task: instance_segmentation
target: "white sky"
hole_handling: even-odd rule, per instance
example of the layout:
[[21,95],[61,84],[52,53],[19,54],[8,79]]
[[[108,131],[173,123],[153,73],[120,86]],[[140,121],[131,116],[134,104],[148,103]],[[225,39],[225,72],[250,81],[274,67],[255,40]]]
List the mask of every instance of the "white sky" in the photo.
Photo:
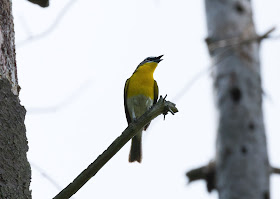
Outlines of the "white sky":
[[[17,62],[19,83],[22,89],[20,95],[21,103],[27,108],[26,124],[29,147],[28,157],[32,168],[32,181],[31,186],[33,198],[48,199],[53,197],[60,191],[45,178],[33,166],[39,166],[62,187],[66,186],[100,154],[106,149],[109,145],[127,126],[123,105],[123,89],[125,81],[144,58],[164,54],[164,59],[156,70],[154,76],[158,83],[161,95],[168,94],[168,101],[174,99],[191,79],[211,65],[204,40],[206,36],[206,26],[203,1],[165,0],[141,0],[136,1],[122,0],[98,0],[94,1],[76,0],[52,32],[43,38],[22,44],[29,36],[39,34],[50,27],[62,9],[70,0],[51,1],[50,8],[43,9],[26,1],[16,0],[13,3],[17,49]],[[74,199],[105,198],[139,199],[144,198],[195,198],[202,199],[217,198],[216,192],[209,195],[206,191],[205,183],[201,181],[188,185],[185,173],[191,169],[206,164],[214,156],[215,148],[216,116],[212,92],[212,82],[209,74],[205,73],[175,102],[180,112],[174,116],[168,115],[164,122],[162,115],[153,122],[143,139],[143,164],[128,164],[129,143],[79,191],[74,195]],[[272,165],[280,166],[279,123],[280,106],[279,77],[279,58],[280,40],[266,40],[262,45],[261,53],[264,89],[268,96],[264,98],[264,108],[268,142],[269,157]],[[275,0],[254,0],[255,22],[259,33],[263,33],[272,27],[280,25],[279,11],[280,3]],[[271,182],[272,199],[280,198],[280,176],[273,176]],[[55,110],[49,108],[59,105]]]

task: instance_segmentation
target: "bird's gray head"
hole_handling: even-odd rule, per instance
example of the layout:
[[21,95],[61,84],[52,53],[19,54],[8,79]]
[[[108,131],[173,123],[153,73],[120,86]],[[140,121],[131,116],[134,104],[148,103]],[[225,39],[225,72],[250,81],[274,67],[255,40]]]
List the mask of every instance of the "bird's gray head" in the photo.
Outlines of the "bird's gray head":
[[164,56],[162,55],[161,55],[157,57],[148,57],[142,61],[139,65],[139,66],[144,64],[148,62],[154,62],[158,63],[164,59],[162,59],[160,58]]
[[135,71],[136,72],[139,67],[144,64],[149,62],[153,62],[158,63],[164,59],[162,59],[160,58],[164,56],[162,55],[161,55],[157,57],[148,57],[141,62],[137,67]]

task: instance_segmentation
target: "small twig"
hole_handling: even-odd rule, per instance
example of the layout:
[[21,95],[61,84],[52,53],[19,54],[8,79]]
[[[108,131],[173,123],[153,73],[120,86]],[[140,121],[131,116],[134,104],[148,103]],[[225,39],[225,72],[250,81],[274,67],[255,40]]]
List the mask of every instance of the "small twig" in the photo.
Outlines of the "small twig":
[[215,50],[215,49],[238,45],[249,43],[255,41],[259,42],[264,39],[269,37],[270,33],[271,33],[277,28],[273,27],[267,31],[262,35],[257,35],[254,37],[245,39],[241,37],[232,38],[223,40],[215,41],[211,41],[211,39],[209,38],[206,39],[206,42],[208,46],[209,51],[211,52]]
[[171,107],[168,107],[168,111],[173,115],[176,114],[169,108]]
[[[166,107],[166,111],[164,113],[163,111],[164,119],[165,121],[165,118],[169,111],[173,116],[175,114],[171,108],[170,107]],[[163,101],[165,101],[167,97],[167,93],[163,99]],[[174,106],[176,105],[172,103]]]
[[131,138],[135,136],[140,129],[141,129],[148,123],[159,115],[171,109],[175,113],[179,111],[172,102],[166,101],[160,96],[159,101],[150,109],[143,115],[138,119],[129,124],[129,125],[119,137],[115,139],[111,145],[100,155],[99,155],[95,161],[88,166],[88,168],[83,171],[80,175],[76,177],[72,183],[71,183],[57,195],[53,199],[68,199],[74,194],[90,179],[118,152]]
[[260,40],[267,38],[269,38],[270,33],[276,30],[276,27],[273,27],[270,29],[264,34],[260,37]]
[[210,192],[215,189],[216,189],[216,182],[215,178],[216,172],[215,163],[214,161],[210,161],[208,165],[203,166],[189,171],[189,172],[186,173],[186,175],[188,178],[190,183],[197,180],[205,180],[207,184],[207,188],[208,192]]

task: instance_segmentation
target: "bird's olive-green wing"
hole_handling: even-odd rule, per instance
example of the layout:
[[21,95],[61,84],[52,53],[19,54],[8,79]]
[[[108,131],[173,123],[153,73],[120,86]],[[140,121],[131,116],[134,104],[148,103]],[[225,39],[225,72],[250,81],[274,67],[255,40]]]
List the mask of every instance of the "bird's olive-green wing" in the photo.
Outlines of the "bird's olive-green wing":
[[153,104],[155,104],[157,102],[158,98],[159,91],[158,86],[156,81],[154,79],[154,99]]
[[127,79],[125,84],[124,91],[124,104],[125,112],[128,124],[132,121],[130,116],[129,113],[127,105],[127,94],[129,82],[130,79]]

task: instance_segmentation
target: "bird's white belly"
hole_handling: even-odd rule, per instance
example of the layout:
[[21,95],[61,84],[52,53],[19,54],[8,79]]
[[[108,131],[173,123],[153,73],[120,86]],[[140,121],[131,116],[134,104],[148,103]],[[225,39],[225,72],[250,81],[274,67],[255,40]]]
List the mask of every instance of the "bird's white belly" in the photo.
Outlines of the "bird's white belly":
[[127,99],[127,105],[129,113],[132,119],[135,119],[143,115],[153,104],[153,100],[150,98],[144,95],[136,95],[138,96],[129,97],[131,98]]

